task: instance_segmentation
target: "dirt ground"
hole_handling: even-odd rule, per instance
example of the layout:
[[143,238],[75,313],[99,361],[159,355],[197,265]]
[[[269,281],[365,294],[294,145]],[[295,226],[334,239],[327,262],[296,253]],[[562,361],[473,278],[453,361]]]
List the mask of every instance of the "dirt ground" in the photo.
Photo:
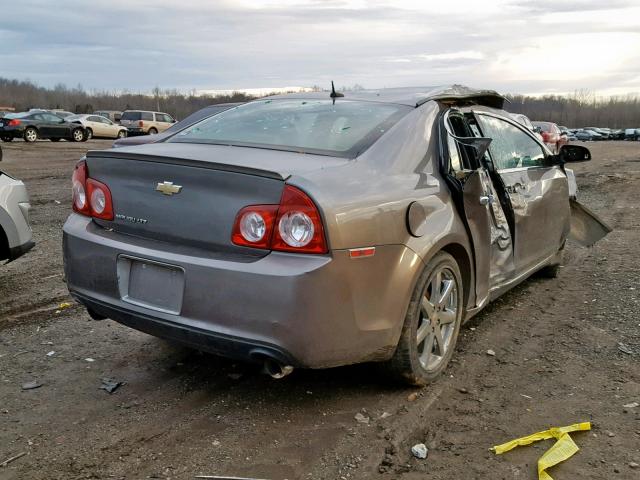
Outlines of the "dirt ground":
[[[572,435],[581,452],[551,471],[554,479],[639,479],[640,471],[640,407],[623,407],[640,399],[640,254],[640,142],[606,142],[589,144],[595,160],[575,166],[582,201],[613,226],[615,232],[589,250],[570,245],[559,279],[532,278],[497,301],[463,328],[454,359],[446,374],[426,389],[413,390],[386,383],[374,366],[364,365],[321,371],[297,371],[280,382],[260,374],[257,368],[183,349],[109,321],[95,322],[77,305],[59,311],[60,302],[70,301],[62,278],[61,227],[70,209],[70,176],[74,163],[88,149],[107,148],[111,142],[94,140],[86,143],[50,142],[2,144],[5,154],[0,169],[24,180],[31,194],[35,249],[19,260],[0,267],[0,461],[26,453],[0,469],[0,479],[189,479],[201,474],[280,479],[536,479],[536,461],[553,442],[546,441],[497,456],[488,450],[491,446],[553,426],[592,421],[592,431]],[[409,449],[417,442],[424,442],[430,449],[426,461],[413,458]],[[125,383],[112,394],[98,388],[105,376]],[[34,380],[43,384],[39,389],[22,390],[23,384]],[[361,412],[369,423],[353,419]]]

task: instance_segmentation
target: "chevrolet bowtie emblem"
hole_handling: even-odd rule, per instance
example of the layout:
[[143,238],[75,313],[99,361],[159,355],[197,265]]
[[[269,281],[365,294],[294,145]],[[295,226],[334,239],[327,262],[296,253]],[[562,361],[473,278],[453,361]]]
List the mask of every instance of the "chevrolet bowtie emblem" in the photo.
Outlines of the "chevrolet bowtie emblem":
[[174,185],[173,182],[165,181],[161,183],[158,183],[155,190],[170,196],[178,193],[182,190],[182,186],[178,185]]

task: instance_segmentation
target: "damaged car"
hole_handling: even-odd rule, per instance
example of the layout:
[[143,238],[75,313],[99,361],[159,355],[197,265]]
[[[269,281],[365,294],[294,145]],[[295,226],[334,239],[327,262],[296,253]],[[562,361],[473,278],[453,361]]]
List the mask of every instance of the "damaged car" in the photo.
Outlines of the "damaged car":
[[[31,207],[27,190],[23,182],[12,177],[0,170],[0,261],[13,261],[31,250],[35,244],[32,238],[32,232],[29,222],[29,212]],[[2,151],[0,147],[0,162],[2,159]]]
[[575,200],[575,183],[564,164],[591,159],[586,147],[564,144],[555,155],[533,133],[502,109],[504,98],[497,93],[454,85],[447,87],[280,95],[247,103],[205,119],[159,143],[90,152],[77,165],[73,174],[73,210],[64,226],[63,243],[66,281],[71,295],[86,307],[92,319],[111,319],[136,329],[226,357],[262,363],[266,372],[279,379],[297,368],[324,368],[363,362],[381,362],[391,375],[417,386],[430,382],[444,370],[453,355],[460,327],[496,298],[536,272],[556,275],[568,236],[587,246],[608,233],[608,227]]

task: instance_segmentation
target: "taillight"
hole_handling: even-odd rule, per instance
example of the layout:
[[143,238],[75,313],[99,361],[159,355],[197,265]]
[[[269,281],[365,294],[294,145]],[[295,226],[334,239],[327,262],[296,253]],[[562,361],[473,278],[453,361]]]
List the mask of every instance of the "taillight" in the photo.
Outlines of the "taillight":
[[21,121],[17,119],[11,119],[8,123],[7,125],[10,126],[19,126],[21,123]]
[[113,220],[113,206],[111,194],[109,188],[103,183],[89,177],[87,166],[85,160],[78,162],[75,168],[72,179],[72,194],[73,210],[78,213],[96,218],[107,220]]
[[310,253],[326,253],[327,249],[325,240],[322,220],[318,210],[312,200],[302,191],[294,187],[286,185],[283,192],[280,203],[272,245],[273,250]]
[[290,185],[285,185],[279,205],[254,205],[245,207],[237,214],[232,233],[232,242],[237,245],[280,251],[303,253],[326,253],[327,249],[322,220],[318,210],[313,202],[304,192]]
[[85,161],[79,161],[76,166],[72,178],[72,194],[73,210],[78,213],[86,215],[90,215],[90,212],[86,190],[87,169]]
[[278,209],[278,205],[252,205],[244,208],[237,214],[232,235],[232,243],[239,245],[265,249],[269,249],[276,217]]

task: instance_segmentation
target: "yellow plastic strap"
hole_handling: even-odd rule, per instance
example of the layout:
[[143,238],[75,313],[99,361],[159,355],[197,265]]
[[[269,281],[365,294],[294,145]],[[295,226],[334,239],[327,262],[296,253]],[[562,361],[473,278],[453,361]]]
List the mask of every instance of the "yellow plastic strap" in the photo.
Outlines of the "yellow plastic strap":
[[538,472],[539,480],[553,480],[546,470],[569,458],[575,454],[579,449],[568,433],[578,431],[587,431],[591,429],[591,422],[584,422],[564,427],[554,427],[544,431],[538,432],[528,436],[519,438],[491,448],[497,454],[501,454],[511,450],[519,446],[524,446],[542,440],[553,438],[557,439],[556,443],[548,450],[546,451],[538,461]]

